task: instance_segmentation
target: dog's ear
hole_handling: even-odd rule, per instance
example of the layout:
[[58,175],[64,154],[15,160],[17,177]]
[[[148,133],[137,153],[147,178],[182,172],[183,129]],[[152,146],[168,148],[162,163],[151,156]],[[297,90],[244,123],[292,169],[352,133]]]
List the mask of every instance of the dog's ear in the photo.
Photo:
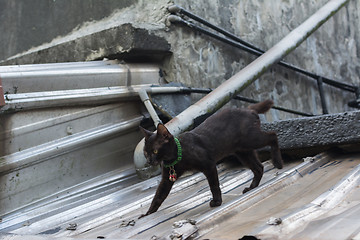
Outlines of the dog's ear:
[[152,132],[147,130],[140,126],[141,127],[139,127],[143,134],[144,134],[145,140],[147,140],[155,133]]
[[173,138],[173,136],[163,124],[158,124],[157,131],[158,136],[162,137],[163,139],[168,141],[169,139]]

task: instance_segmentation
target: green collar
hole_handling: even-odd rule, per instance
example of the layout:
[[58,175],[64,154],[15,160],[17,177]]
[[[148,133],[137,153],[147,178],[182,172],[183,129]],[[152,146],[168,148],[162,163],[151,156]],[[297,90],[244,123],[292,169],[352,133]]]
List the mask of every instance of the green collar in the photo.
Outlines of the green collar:
[[175,142],[177,146],[177,159],[173,162],[169,164],[164,164],[165,167],[172,167],[176,165],[176,164],[182,160],[182,150],[181,145],[179,141],[175,136],[174,138]]

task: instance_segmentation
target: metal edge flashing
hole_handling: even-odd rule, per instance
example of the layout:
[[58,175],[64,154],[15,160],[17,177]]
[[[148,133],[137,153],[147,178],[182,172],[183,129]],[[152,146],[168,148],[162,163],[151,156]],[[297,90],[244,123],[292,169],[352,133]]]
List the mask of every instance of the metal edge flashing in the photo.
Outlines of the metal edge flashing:
[[58,63],[36,66],[19,65],[18,68],[4,69],[0,69],[3,89],[6,93],[11,94],[51,91],[60,91],[76,89],[83,89],[104,87],[113,86],[129,86],[139,84],[158,84],[161,79],[159,72],[160,68],[157,64],[128,64],[116,63],[112,61],[105,65],[103,61],[95,62],[93,66],[83,62],[77,63],[73,63],[75,66]]
[[31,64],[9,65],[0,65],[0,72],[4,73],[17,72],[22,72],[43,71],[47,70],[66,69],[72,69],[80,67],[84,68],[92,68],[101,67],[109,65],[113,65],[120,64],[119,61],[115,60],[104,60],[100,61],[91,61],[83,62],[85,61],[73,62],[67,62],[51,63],[35,64]]

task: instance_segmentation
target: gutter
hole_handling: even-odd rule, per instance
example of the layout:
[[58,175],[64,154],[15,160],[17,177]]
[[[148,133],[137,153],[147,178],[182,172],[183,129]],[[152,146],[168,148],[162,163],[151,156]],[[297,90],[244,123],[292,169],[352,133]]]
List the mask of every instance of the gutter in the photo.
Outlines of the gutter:
[[[172,93],[185,92],[187,89],[183,87],[156,87],[149,84],[142,84],[138,85],[131,85],[131,87],[123,86],[118,86],[97,88],[79,89],[67,90],[49,91],[25,93],[10,94],[6,94],[5,106],[0,109],[0,114],[6,112],[14,112],[27,110],[53,107],[74,106],[83,105],[81,106],[94,105],[115,102],[126,99],[127,100],[137,99],[141,91],[157,94],[166,93]],[[144,93],[141,97],[145,97]],[[145,102],[145,99],[141,100]]]

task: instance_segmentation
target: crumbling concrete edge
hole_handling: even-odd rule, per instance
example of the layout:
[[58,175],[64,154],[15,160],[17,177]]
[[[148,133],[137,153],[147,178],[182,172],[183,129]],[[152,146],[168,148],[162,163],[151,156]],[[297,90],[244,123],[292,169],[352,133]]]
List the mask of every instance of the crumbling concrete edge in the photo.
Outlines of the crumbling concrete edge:
[[281,150],[290,150],[295,149],[328,147],[352,144],[360,144],[360,111],[353,111],[349,112],[323,115],[319,116],[284,120],[270,123],[263,123],[261,128],[265,131],[275,131],[278,135],[278,139]]
[[150,31],[140,26],[135,26],[129,22],[118,26],[97,32],[66,42],[49,47],[44,48],[37,51],[17,55],[1,62],[0,65],[31,64],[69,62],[88,61],[106,58],[129,59],[133,62],[136,57],[136,62],[155,61],[159,61],[165,56],[171,54],[171,46],[168,41],[156,34],[154,30]]

